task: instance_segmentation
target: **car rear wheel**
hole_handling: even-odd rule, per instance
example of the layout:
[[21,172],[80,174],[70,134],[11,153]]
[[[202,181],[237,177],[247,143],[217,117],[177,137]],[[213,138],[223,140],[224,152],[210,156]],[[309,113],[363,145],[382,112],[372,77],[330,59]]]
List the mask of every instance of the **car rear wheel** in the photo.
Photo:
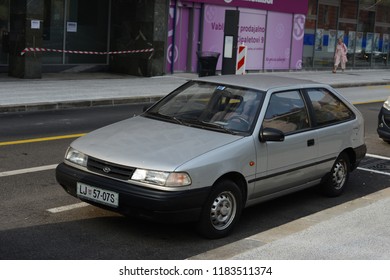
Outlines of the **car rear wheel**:
[[243,202],[242,201],[242,194],[237,184],[229,180],[224,180],[217,183],[211,193],[204,206],[203,207],[200,219],[198,223],[198,232],[203,236],[209,238],[221,238],[230,234],[241,215]]
[[321,186],[321,190],[325,195],[333,197],[341,195],[345,188],[347,184],[349,178],[350,170],[350,163],[348,155],[345,153],[341,153],[335,162],[330,172]]

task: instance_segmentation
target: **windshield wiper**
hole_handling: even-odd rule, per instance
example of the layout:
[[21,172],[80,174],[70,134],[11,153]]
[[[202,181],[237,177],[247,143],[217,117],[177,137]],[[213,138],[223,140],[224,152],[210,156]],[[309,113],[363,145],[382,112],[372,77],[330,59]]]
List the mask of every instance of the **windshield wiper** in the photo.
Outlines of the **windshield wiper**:
[[168,120],[168,121],[172,120],[179,124],[183,125],[183,122],[174,116],[165,115],[157,112],[148,112],[147,111],[146,116],[150,116],[159,118],[161,120]]
[[236,135],[237,133],[231,130],[220,124],[207,122],[205,121],[201,121],[197,119],[183,119],[183,124],[194,125],[204,128],[210,128],[214,130],[222,131],[231,134]]

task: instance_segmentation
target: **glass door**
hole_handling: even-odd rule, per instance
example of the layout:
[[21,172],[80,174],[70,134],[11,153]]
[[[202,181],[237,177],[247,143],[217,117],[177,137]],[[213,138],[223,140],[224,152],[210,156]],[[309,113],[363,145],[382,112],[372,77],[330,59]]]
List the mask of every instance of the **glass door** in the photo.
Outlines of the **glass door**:
[[9,0],[0,0],[0,65],[3,64],[7,64],[8,62],[8,41],[9,21],[9,4],[10,4]]
[[[43,48],[55,49],[59,50],[63,50],[64,42],[64,0],[44,0],[44,9],[43,32]],[[45,52],[42,58],[42,64],[63,64],[63,54],[58,52]]]
[[[86,51],[107,52],[109,47],[108,43],[109,33],[110,0],[44,0],[43,44],[44,48],[72,51]],[[42,58],[43,64],[106,64],[108,61],[108,55],[75,54],[55,52],[46,52]]]
[[[68,0],[66,7],[66,24],[65,28],[66,36],[65,47],[67,50],[78,51],[86,51],[107,52],[108,48],[108,31],[109,9],[109,0]],[[107,55],[67,54],[65,56],[65,64],[100,63],[107,63]]]

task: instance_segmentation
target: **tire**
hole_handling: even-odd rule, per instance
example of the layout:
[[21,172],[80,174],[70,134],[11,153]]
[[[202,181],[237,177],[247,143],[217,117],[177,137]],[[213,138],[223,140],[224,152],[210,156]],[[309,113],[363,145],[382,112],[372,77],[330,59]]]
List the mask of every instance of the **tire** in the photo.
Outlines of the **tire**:
[[348,182],[350,173],[350,161],[348,155],[345,153],[341,153],[334,163],[330,172],[324,181],[321,186],[321,190],[324,195],[331,197],[335,197],[341,195],[344,191]]
[[242,198],[242,194],[237,184],[229,180],[224,180],[219,182],[215,185],[203,207],[197,227],[199,234],[207,238],[213,239],[225,237],[231,233],[241,214],[243,205]]

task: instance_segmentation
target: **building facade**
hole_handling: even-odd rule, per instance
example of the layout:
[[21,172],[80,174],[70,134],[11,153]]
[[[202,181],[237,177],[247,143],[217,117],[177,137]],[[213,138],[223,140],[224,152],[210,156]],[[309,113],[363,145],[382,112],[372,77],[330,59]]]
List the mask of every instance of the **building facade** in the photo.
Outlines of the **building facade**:
[[351,68],[388,68],[390,27],[390,0],[324,0],[314,1],[310,0],[308,4],[308,12],[306,16],[303,60],[303,68],[309,69],[314,68],[319,69],[332,67],[333,59],[336,39],[342,37],[344,42],[348,48],[348,62],[347,67]]
[[[151,76],[164,74],[165,68],[165,51],[168,17],[168,7],[167,0],[11,0],[0,0],[0,71],[7,72],[13,76],[25,78],[39,78],[42,72],[71,71],[95,71],[106,70],[134,75]],[[130,53],[110,55],[110,51],[124,51],[147,50],[153,48],[153,52]],[[24,48],[41,49],[37,52],[21,53]]]
[[[247,46],[247,60],[246,69],[250,71],[297,69],[301,69],[304,37],[304,26],[308,4],[308,0],[283,1],[279,0],[261,0],[257,1],[237,0],[183,0],[179,1],[171,0],[168,27],[167,72],[175,72],[179,71],[190,72],[196,72],[197,66],[197,51],[211,51],[223,54],[225,14],[227,10],[239,10],[238,45],[243,44]],[[222,59],[218,59],[217,70],[221,70],[222,64]]]
[[[39,78],[43,72],[70,71],[108,71],[125,73],[133,75],[151,76],[179,72],[198,72],[197,51],[211,51],[223,53],[224,19],[226,9],[240,11],[238,42],[248,47],[246,67],[248,71],[261,71],[315,69],[331,69],[333,62],[333,57],[337,38],[341,37],[348,48],[348,68],[388,68],[390,36],[390,0],[385,0],[167,0],[0,0],[0,72],[7,72],[15,77]],[[113,51],[147,50],[153,47],[153,52],[130,54],[109,54]],[[59,51],[30,52],[21,56],[21,52],[25,47]],[[76,51],[94,51],[100,54],[81,54]],[[219,59],[217,70],[221,70],[223,59]]]

